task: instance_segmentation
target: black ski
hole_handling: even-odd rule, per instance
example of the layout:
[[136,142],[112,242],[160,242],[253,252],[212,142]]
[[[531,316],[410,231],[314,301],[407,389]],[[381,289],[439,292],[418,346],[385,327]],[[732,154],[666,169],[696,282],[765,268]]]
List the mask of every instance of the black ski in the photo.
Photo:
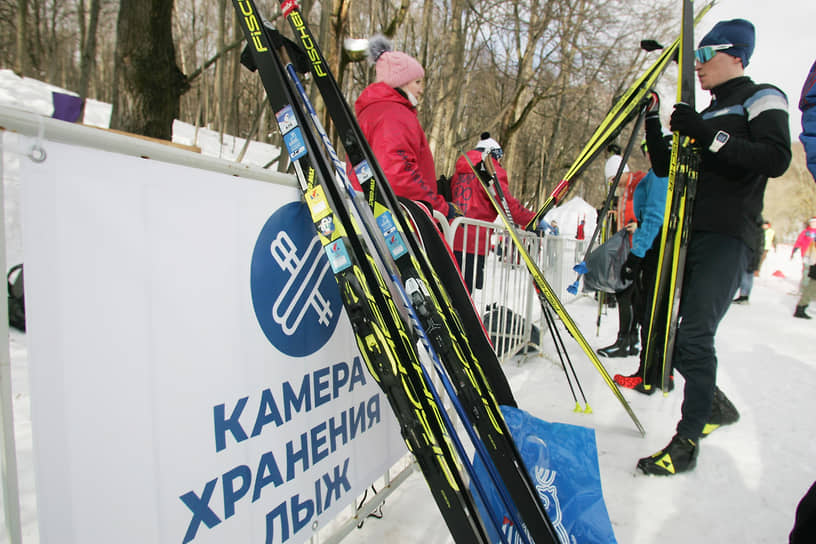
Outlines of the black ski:
[[[479,319],[479,329],[464,329],[459,317],[473,310],[471,302],[454,308],[452,300],[436,275],[436,271],[420,248],[400,207],[342,94],[295,2],[288,0],[281,2],[283,12],[310,59],[309,67],[342,143],[363,187],[365,198],[377,218],[384,212],[390,213],[396,231],[406,243],[408,251],[394,259],[404,284],[414,283],[418,288],[412,292],[415,308],[430,341],[457,389],[456,393],[492,462],[487,463],[489,471],[494,470],[499,474],[527,529],[537,542],[558,542],[555,532],[506,426],[490,381],[486,378],[485,368],[493,367],[490,371],[492,378],[507,382],[495,354],[485,343],[471,344],[469,335],[486,335]],[[485,353],[474,354],[473,347],[481,347]]]
[[[670,166],[667,198],[655,286],[653,296],[646,350],[644,369],[644,379],[653,373],[648,371],[654,365],[660,365],[660,388],[668,394],[671,374],[671,364],[676,334],[685,264],[700,158],[696,143],[674,132]],[[694,60],[693,43],[694,37],[693,0],[684,0],[683,5],[681,42],[679,50],[680,76],[678,82],[678,101],[694,106]],[[654,385],[644,382],[644,387],[648,388]]]
[[434,398],[415,349],[416,338],[406,326],[400,309],[394,301],[386,281],[380,272],[384,265],[376,261],[368,246],[377,242],[358,229],[359,220],[352,217],[344,203],[345,199],[335,186],[329,163],[315,138],[279,63],[252,0],[232,0],[247,41],[253,64],[257,68],[276,116],[317,230],[330,262],[363,359],[386,396],[400,424],[400,429],[409,449],[414,455],[450,531],[457,542],[489,542],[474,502],[460,473],[460,462],[451,444],[451,436],[443,418],[444,408]]

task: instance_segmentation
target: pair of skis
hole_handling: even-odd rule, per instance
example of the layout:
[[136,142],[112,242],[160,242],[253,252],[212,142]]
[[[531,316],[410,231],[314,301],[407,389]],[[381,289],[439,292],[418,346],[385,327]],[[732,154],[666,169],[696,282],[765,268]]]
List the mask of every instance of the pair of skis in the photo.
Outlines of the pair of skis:
[[[617,135],[622,127],[637,116],[638,110],[660,77],[677,54],[682,37],[678,37],[670,46],[664,48],[658,59],[626,91],[613,106],[599,125],[570,168],[545,201],[539,210],[525,227],[531,231],[549,211],[566,197],[577,179],[593,161]],[[712,0],[699,11],[692,24],[697,24],[716,2]]]
[[[485,484],[494,486],[505,503],[506,511],[523,542],[555,543],[559,540],[509,433],[487,375],[506,381],[478,319],[457,305],[466,324],[461,322],[450,298],[421,249],[343,97],[296,3],[285,0],[281,8],[304,49],[297,52],[278,34],[263,24],[253,0],[232,0],[248,43],[245,63],[258,70],[273,109],[316,228],[331,265],[363,359],[386,396],[398,420],[403,437],[415,457],[449,529],[457,542],[489,542],[488,532],[462,474],[464,468],[477,495],[485,496]],[[365,193],[354,190],[301,84],[293,60],[310,71]],[[471,464],[421,360],[417,342],[432,362],[479,456],[488,469],[491,481],[483,482],[474,476]],[[503,536],[501,516],[493,512],[487,521]],[[514,403],[508,388],[502,395]],[[468,327],[477,322],[479,330]]]
[[[650,370],[656,365],[660,365],[660,387],[665,393],[669,392],[672,369],[671,365],[677,329],[686,253],[689,241],[691,220],[700,163],[700,152],[694,141],[675,132],[673,136],[668,188],[656,278],[651,307],[644,368],[644,387],[649,388],[655,385],[646,382],[646,376],[654,374]],[[694,66],[693,0],[683,0],[681,45],[679,51],[680,76],[678,80],[677,100],[695,107]]]

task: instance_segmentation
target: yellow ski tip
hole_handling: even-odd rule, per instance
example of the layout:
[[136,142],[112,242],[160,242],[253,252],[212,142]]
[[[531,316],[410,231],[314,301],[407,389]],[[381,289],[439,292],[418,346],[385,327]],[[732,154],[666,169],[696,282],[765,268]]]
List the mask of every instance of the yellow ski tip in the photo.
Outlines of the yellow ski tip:
[[585,410],[584,408],[584,413],[590,414],[594,412],[593,411],[589,404],[587,404]]

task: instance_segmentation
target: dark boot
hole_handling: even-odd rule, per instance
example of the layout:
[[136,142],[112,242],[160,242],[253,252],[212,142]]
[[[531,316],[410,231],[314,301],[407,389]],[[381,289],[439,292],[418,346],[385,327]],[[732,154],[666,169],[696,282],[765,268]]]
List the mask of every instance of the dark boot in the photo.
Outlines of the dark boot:
[[719,388],[715,386],[715,389],[713,398],[711,415],[702,432],[701,438],[706,437],[721,426],[736,423],[739,419],[740,415],[735,407]]
[[[656,391],[660,390],[661,388],[660,384],[650,384],[642,382],[633,387],[634,390],[640,393],[647,395],[652,395]],[[668,389],[667,393],[673,391],[674,387],[674,378],[673,374],[669,376]],[[659,378],[654,381],[659,382]]]
[[643,458],[638,461],[637,468],[646,474],[662,475],[667,476],[676,474],[692,470],[696,465],[696,461],[699,450],[697,441],[675,435],[667,446],[649,457]]
[[637,329],[634,331],[629,333],[628,338],[629,342],[629,346],[628,355],[638,355],[640,346],[640,335]]
[[623,335],[619,334],[615,343],[611,345],[597,350],[597,353],[602,356],[611,358],[616,357],[625,357],[629,355],[629,340],[628,335]]
[[795,312],[793,316],[798,318],[811,319],[811,315],[810,317],[805,311],[807,307],[807,305],[798,305],[800,306],[796,306],[796,308]]

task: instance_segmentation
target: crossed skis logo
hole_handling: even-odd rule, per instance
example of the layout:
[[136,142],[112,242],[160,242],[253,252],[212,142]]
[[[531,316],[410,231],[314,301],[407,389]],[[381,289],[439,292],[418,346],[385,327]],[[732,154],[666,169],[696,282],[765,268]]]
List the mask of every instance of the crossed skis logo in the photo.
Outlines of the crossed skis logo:
[[250,285],[253,305],[258,322],[265,335],[274,346],[289,356],[309,356],[325,345],[333,334],[340,314],[342,302],[327,259],[312,225],[307,208],[301,203],[289,203],[278,210],[270,217],[259,234],[252,257]]

